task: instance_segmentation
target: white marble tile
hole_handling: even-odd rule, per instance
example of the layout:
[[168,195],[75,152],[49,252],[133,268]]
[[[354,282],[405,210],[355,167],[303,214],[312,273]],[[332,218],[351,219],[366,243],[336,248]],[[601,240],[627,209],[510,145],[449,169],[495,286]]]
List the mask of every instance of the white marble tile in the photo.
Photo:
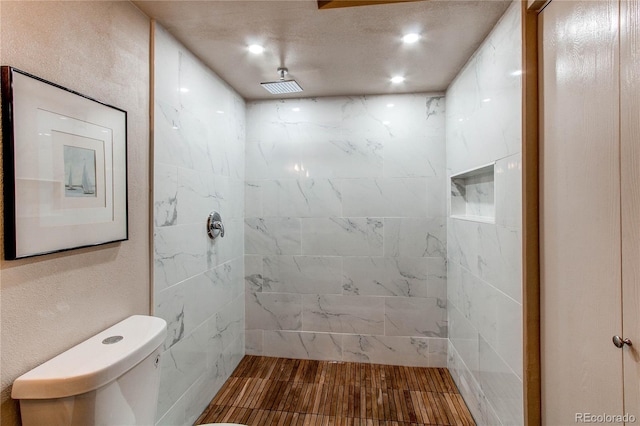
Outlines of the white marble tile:
[[182,398],[166,411],[162,413],[158,412],[156,414],[156,419],[155,426],[178,426],[187,425],[186,421],[185,412],[185,402],[187,401]]
[[449,343],[448,356],[447,365],[454,381],[473,417],[476,423],[480,425],[491,425],[502,426],[503,424],[497,416],[486,397],[480,386],[467,367],[457,354],[455,346]]
[[445,338],[428,338],[428,351],[429,367],[438,368],[447,368],[448,350],[449,339]]
[[448,320],[449,338],[451,342],[455,347],[458,355],[463,361],[469,371],[477,380],[479,371],[479,335],[477,330],[469,320],[460,312],[456,306],[452,303],[448,305]]
[[217,385],[221,384],[219,380],[215,380],[214,375],[208,372],[199,378],[188,390],[183,397],[185,404],[185,426],[189,425],[194,425],[196,421],[208,406],[219,388]]
[[385,256],[394,257],[435,257],[446,258],[447,254],[447,242],[446,219],[442,217],[431,218],[425,217],[411,218],[384,218],[384,252]]
[[302,359],[325,360],[340,360],[342,357],[342,334],[337,334],[308,332],[286,331],[264,331],[264,356]]
[[357,178],[382,177],[383,167],[383,143],[370,139],[349,139],[341,138],[318,142],[312,142],[300,145],[300,176],[314,178]]
[[224,375],[225,379],[231,376],[231,375],[245,355],[244,350],[244,335],[235,340],[226,348],[222,354],[222,359],[224,363]]
[[245,292],[261,292],[263,287],[263,257],[256,255],[244,255]]
[[267,142],[253,142],[247,141],[245,148],[245,176],[247,180],[270,179],[280,179],[306,177],[306,173],[301,172],[302,163],[301,150],[300,145],[294,142],[281,141]]
[[[432,366],[437,367],[441,362],[443,347],[443,339],[412,337],[384,336],[373,336],[350,334],[343,336],[343,361],[373,363],[397,365],[428,367]],[[431,365],[432,360],[436,365]]]
[[342,106],[343,128],[343,134],[350,137],[371,138],[378,138],[384,141],[414,137],[426,137],[426,136],[443,128],[442,116],[444,112],[444,100],[442,94],[399,94],[397,95],[367,96],[349,97]]
[[495,195],[496,225],[510,228],[521,229],[522,217],[522,161],[521,154],[520,153],[498,160],[495,166],[495,182],[496,190]]
[[435,178],[427,178],[427,204],[426,217],[446,217],[448,213],[447,210],[447,179],[446,174],[442,179],[441,177]]
[[342,258],[338,257],[316,256],[286,256],[264,256],[262,292],[278,292],[304,294],[342,294]]
[[207,361],[207,327],[204,325],[192,333],[184,338],[170,349],[162,354],[161,359],[161,377],[158,407],[158,412],[162,412],[166,413],[174,404],[202,374],[206,373]]
[[245,346],[247,355],[255,355],[262,356],[264,351],[263,338],[264,330],[245,330]]
[[234,340],[241,338],[244,340],[245,321],[244,311],[245,313],[244,295],[240,295],[225,305],[212,316],[208,323],[210,344],[214,347],[221,347],[224,349],[228,348]]
[[[186,334],[191,333],[198,324],[190,323],[188,331],[185,329],[184,312],[186,303],[185,296],[185,285],[189,280],[178,284],[159,292],[156,292],[154,300],[154,315],[167,321],[167,334],[163,348],[164,350],[168,349],[179,342]],[[191,279],[197,279],[202,276],[197,276]]]
[[341,333],[376,334],[384,334],[384,298],[360,296],[359,297],[336,295],[303,295],[303,331],[311,331]]
[[478,223],[470,221],[453,218],[449,218],[447,222],[447,256],[449,260],[458,264],[474,273],[478,274],[478,258],[479,254],[478,241]]
[[[505,387],[522,377],[522,354],[521,257],[520,217],[521,213],[521,77],[516,71],[521,70],[521,21],[518,5],[512,4],[482,45],[451,85],[447,93],[446,131],[447,147],[447,168],[452,174],[495,161],[495,225],[481,224],[453,219],[448,222],[448,247],[449,263],[448,286],[451,347],[449,351],[450,364],[454,377],[478,424],[522,424],[522,398],[517,391],[505,391]],[[466,342],[465,336],[474,336],[474,328],[479,334],[479,343]],[[498,383],[494,379],[507,368],[513,372]],[[481,387],[472,375],[472,371],[481,383],[487,384]],[[506,404],[505,393],[514,398]]]
[[522,69],[520,17],[516,7],[511,7],[447,90],[446,132],[447,136],[447,165],[454,173],[470,169],[475,165],[486,164],[521,151],[521,76],[513,73]]
[[329,217],[342,215],[342,195],[336,182],[328,179],[299,179],[297,180],[270,180],[261,182],[262,193],[263,216],[268,217]]
[[431,298],[385,297],[385,335],[390,336],[401,336],[436,337],[445,338],[448,336],[447,331],[447,320],[446,301],[439,299]]
[[207,269],[206,250],[206,236],[201,225],[186,225],[155,228],[154,235],[154,287],[156,291],[160,291],[179,282],[203,272]]
[[[244,280],[243,276],[244,234],[244,150],[245,128],[244,100],[158,25],[156,29],[155,57],[161,66],[156,69],[154,136],[155,140],[154,219],[154,285],[156,314],[167,319],[169,324],[168,348],[162,366],[162,386],[158,412],[160,424],[193,424],[200,412],[231,372],[232,367],[244,350]],[[207,238],[204,227],[207,214],[214,209],[220,210],[225,224],[226,237],[212,241]],[[219,366],[215,361],[219,358],[225,361]]]
[[198,303],[205,303],[210,311],[216,312],[223,306],[230,301],[238,297],[243,291],[243,282],[242,278],[243,270],[243,258],[239,257],[205,272],[208,281],[203,282],[203,287],[196,292],[192,292],[194,299],[203,298],[204,300]]
[[460,306],[462,298],[461,292],[462,280],[462,270],[459,264],[450,260],[448,260],[446,265],[447,269],[447,291],[448,307],[455,306]]
[[[465,300],[461,311],[477,329],[482,337],[492,346],[518,376],[522,378],[522,345],[514,345],[513,342],[522,342],[522,305],[489,284],[469,274],[463,277],[463,293]],[[464,311],[468,309],[468,314]]]
[[245,221],[245,254],[262,254],[266,255],[277,254],[300,254],[301,248],[300,219],[294,218],[247,218]]
[[[438,177],[445,178],[446,172],[444,134],[444,124],[439,131],[431,133],[425,138],[395,139],[384,142],[384,177],[393,178],[418,177]],[[444,121],[444,115],[440,115],[440,120]]]
[[246,313],[246,328],[249,330],[255,329],[270,330],[302,330],[302,296],[295,294],[271,293],[245,293]]
[[262,185],[263,181],[255,181],[251,180],[245,182],[245,209],[244,213],[246,218],[263,217],[262,189]]
[[[244,238],[245,222],[240,218],[223,218],[225,233],[225,237],[219,237],[213,240],[206,236],[207,252],[207,264],[210,269],[234,259],[241,258],[244,252]],[[201,231],[206,234],[206,226],[199,224]]]
[[226,202],[226,209],[224,212],[224,218],[228,218],[243,219],[245,216],[244,212],[245,210],[244,205],[245,199],[244,195],[245,187],[245,180],[234,177],[228,178],[227,192],[223,193],[224,199]]
[[206,223],[206,219],[209,213],[214,210],[220,212],[224,221],[227,217],[229,203],[225,198],[228,194],[229,178],[218,176],[214,176],[210,174],[182,168],[178,170],[178,193],[177,200],[178,224],[199,223]]
[[177,167],[163,164],[156,164],[154,167],[154,227],[173,226],[178,224],[177,210],[178,176],[178,171]]
[[242,267],[241,261],[232,261],[204,273],[195,276],[160,292],[156,292],[155,303],[155,314],[167,321],[168,334],[165,345],[167,349],[176,344],[185,336],[191,333],[214,315],[229,301],[237,298],[242,293],[237,289]]
[[488,343],[484,339],[480,338],[479,345],[480,364],[479,383],[481,388],[496,414],[505,425],[511,425],[524,424],[524,419],[522,407],[523,393],[523,382],[504,362]]
[[178,105],[179,101],[178,97],[180,92],[179,89],[180,85],[179,78],[179,52],[175,45],[175,41],[168,31],[160,26],[156,26],[155,37],[155,56],[163,59],[163,66],[155,68],[155,76],[154,95],[156,99],[171,105]]
[[305,99],[287,99],[275,101],[262,101],[250,102],[247,106],[247,117],[249,124],[249,131],[247,135],[247,140],[253,142],[266,142],[285,141],[298,143],[319,142],[340,137],[342,130],[342,119],[341,108],[344,98],[325,98],[321,100],[313,98]]
[[446,300],[447,298],[447,264],[446,259],[438,258],[426,258],[425,260],[427,264],[427,297],[431,297]]
[[178,109],[174,106],[157,99],[154,105],[154,159],[156,163],[171,165],[178,167],[193,168],[194,164],[189,153],[189,143],[182,136],[179,131],[181,125],[181,121]]
[[343,291],[345,295],[428,297],[428,284],[428,266],[426,258],[392,258],[370,257],[345,257],[343,269]]
[[340,180],[343,194],[343,215],[351,217],[414,217],[427,216],[427,178],[383,178],[381,179],[346,179]]
[[302,254],[311,255],[342,256],[369,256],[382,255],[383,249],[383,223],[380,219],[364,218],[302,218],[301,222],[302,244]]
[[479,277],[505,293],[520,303],[522,299],[522,260],[521,256],[522,248],[521,232],[515,229],[511,229],[485,224],[478,224],[478,265]]

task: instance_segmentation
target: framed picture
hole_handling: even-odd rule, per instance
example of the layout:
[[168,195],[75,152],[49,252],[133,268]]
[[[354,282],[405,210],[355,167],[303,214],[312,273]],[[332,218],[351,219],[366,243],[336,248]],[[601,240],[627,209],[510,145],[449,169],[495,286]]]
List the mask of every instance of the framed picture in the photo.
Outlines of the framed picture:
[[95,100],[14,68],[3,66],[1,70],[2,82],[2,109],[5,257],[9,260],[126,240],[128,236],[127,209],[127,112]]

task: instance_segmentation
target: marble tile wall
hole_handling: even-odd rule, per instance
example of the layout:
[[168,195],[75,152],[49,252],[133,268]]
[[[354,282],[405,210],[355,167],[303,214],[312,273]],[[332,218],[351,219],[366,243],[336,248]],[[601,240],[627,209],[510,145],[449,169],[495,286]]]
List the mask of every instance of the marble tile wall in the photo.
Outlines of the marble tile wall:
[[437,94],[412,94],[407,95],[325,98],[251,102],[247,104],[246,176],[245,187],[245,222],[246,341],[247,353],[272,356],[445,367],[447,352],[446,275],[446,185],[444,96]]
[[[164,347],[157,421],[158,425],[192,425],[244,355],[245,304],[243,271],[244,235],[244,164],[245,104],[242,98],[200,62],[160,26],[156,26],[155,36],[154,213],[154,314],[168,321],[168,334]],[[212,241],[205,234],[206,217],[212,209],[221,213],[225,227],[225,237]]]
[[[456,78],[447,91],[446,134],[447,171],[449,176],[495,162],[495,193],[491,193],[494,202],[495,224],[449,217],[447,226],[448,268],[448,318],[449,332],[448,367],[478,424],[505,425],[523,424],[522,383],[523,363],[522,350],[521,209],[521,33],[520,3],[514,2],[485,41]],[[456,188],[449,187],[449,199]],[[478,210],[477,215],[487,215]]]

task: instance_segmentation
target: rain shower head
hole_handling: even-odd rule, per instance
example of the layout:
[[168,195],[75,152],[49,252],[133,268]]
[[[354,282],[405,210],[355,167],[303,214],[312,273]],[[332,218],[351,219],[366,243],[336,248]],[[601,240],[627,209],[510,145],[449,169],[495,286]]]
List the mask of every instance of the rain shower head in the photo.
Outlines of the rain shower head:
[[277,72],[280,76],[280,80],[271,82],[264,82],[260,83],[264,88],[272,94],[283,94],[294,93],[303,91],[302,87],[294,80],[285,80],[285,76],[289,73],[287,68],[278,68]]

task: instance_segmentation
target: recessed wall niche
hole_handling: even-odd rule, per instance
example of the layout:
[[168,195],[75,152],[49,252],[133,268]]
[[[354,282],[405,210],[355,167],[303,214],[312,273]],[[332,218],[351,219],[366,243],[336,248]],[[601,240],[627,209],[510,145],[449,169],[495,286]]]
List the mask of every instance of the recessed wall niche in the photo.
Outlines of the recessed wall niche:
[[451,176],[451,217],[461,219],[490,223],[495,223],[495,184],[494,175],[495,163],[491,163],[471,170],[456,174]]

